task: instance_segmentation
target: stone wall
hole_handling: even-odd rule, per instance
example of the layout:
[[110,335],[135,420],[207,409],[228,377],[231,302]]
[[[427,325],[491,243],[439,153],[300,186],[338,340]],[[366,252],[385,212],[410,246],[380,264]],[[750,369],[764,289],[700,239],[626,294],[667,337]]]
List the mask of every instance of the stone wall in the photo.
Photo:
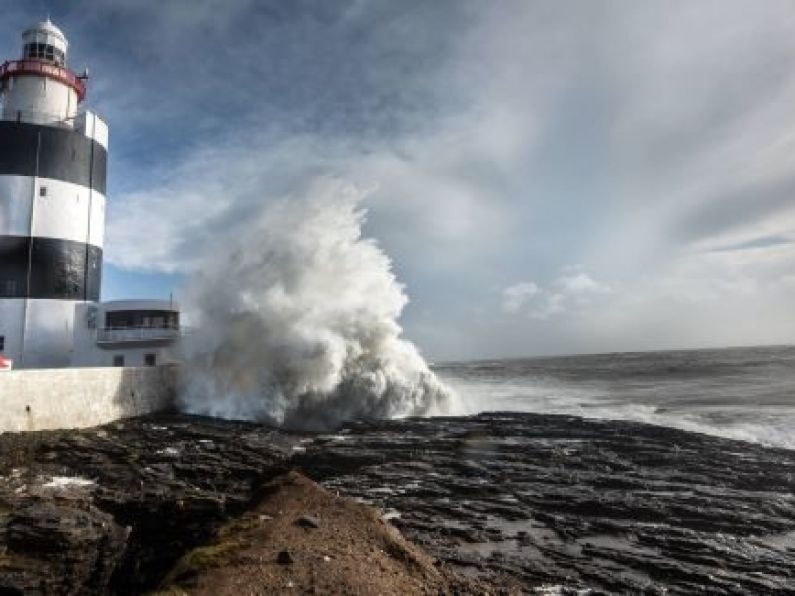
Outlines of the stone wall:
[[0,432],[87,427],[106,423],[121,418],[139,415],[172,407],[175,399],[178,369],[175,365],[137,368],[123,367],[49,369],[0,371]]

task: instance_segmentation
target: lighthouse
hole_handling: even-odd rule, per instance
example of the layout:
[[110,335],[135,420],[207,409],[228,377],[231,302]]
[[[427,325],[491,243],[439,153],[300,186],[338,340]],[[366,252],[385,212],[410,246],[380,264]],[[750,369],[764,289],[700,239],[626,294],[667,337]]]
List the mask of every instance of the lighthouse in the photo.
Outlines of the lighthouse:
[[71,365],[73,357],[76,313],[99,300],[102,264],[105,206],[108,130],[106,124],[92,112],[80,108],[86,96],[85,76],[78,75],[67,67],[68,42],[62,31],[48,20],[33,25],[22,33],[22,57],[4,62],[0,67],[0,298],[0,355],[13,360],[16,367],[58,367]]

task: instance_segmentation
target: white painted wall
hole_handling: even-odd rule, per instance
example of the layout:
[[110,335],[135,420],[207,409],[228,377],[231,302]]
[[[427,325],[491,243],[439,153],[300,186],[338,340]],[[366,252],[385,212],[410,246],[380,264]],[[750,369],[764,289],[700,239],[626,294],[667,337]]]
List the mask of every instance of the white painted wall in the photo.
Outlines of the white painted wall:
[[20,358],[20,353],[22,346],[22,339],[24,315],[25,301],[20,299],[0,299],[0,336],[4,337],[4,346],[3,355],[14,360],[16,365]]
[[82,132],[85,136],[94,140],[107,150],[108,147],[109,133],[107,124],[98,116],[92,112],[87,110],[77,115],[75,119],[74,126],[75,130]]
[[76,91],[70,86],[59,81],[43,76],[20,75],[9,77],[3,101],[4,113],[4,119],[16,120],[19,113],[21,121],[42,124],[50,124],[61,122],[71,125],[79,103]]
[[22,360],[14,364],[28,368],[37,367],[45,367],[49,368],[69,366],[72,361],[75,306],[80,302],[64,300],[52,300],[36,299],[27,301],[27,310],[25,314],[25,321],[24,354]]
[[0,235],[29,236],[32,200],[34,191],[35,177],[0,175]]
[[145,367],[145,355],[151,353],[155,354],[157,365],[178,364],[179,360],[175,355],[173,347],[169,345],[142,347],[128,345],[116,347],[101,347],[96,344],[92,344],[86,349],[80,349],[76,346],[73,359],[70,366],[79,367],[112,367],[115,355],[124,355],[124,367]]
[[74,325],[74,313],[77,302],[61,300],[0,299],[0,334],[5,337],[4,355],[13,359],[15,368],[46,367],[54,367],[69,366],[72,358],[72,344]]
[[24,370],[0,372],[0,432],[88,427],[107,423],[122,418],[168,409],[174,405],[179,369],[173,366],[141,368],[89,368]]
[[[104,231],[105,207],[106,201],[104,195],[80,185],[51,179],[37,178],[35,185],[33,224],[33,237],[56,238],[91,244],[99,247],[103,247]],[[41,188],[45,188],[45,196],[41,196]]]
[[[33,236],[69,240],[103,247],[106,199],[103,194],[80,185],[47,178],[35,178],[22,176],[0,175],[0,235]],[[33,218],[31,223],[31,205],[33,205]],[[33,233],[29,234],[32,222]]]

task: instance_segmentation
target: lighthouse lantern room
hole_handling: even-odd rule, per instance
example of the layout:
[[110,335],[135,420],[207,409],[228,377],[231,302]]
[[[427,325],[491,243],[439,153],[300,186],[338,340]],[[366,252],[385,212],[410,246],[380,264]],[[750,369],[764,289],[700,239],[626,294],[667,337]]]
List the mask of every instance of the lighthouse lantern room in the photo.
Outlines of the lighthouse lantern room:
[[79,104],[85,97],[85,80],[66,68],[67,40],[60,30],[47,19],[23,32],[23,55],[21,59],[7,62],[3,65],[0,75],[4,83],[4,94],[3,119],[14,120],[47,124],[67,124],[75,118]]

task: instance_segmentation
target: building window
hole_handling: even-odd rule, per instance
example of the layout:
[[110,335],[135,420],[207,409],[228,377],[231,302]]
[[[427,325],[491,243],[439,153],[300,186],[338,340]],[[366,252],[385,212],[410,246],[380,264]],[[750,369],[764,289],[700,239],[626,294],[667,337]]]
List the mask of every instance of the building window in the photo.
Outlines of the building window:
[[144,355],[144,365],[147,366],[155,366],[156,364],[156,354],[152,353],[148,353]]
[[179,312],[173,311],[151,310],[137,310],[135,311],[108,311],[105,315],[105,327],[112,329],[150,328],[179,330]]
[[113,360],[113,366],[116,367],[123,367],[125,359],[124,360],[124,355],[114,355]]
[[46,197],[47,195],[47,187],[45,186],[41,186],[39,189],[39,193],[40,197]]
[[0,336],[0,352],[3,352],[5,348],[5,337],[1,335]]
[[42,59],[54,62],[59,65],[63,65],[65,57],[63,51],[51,45],[42,43],[31,43],[24,46],[24,57],[29,58]]

